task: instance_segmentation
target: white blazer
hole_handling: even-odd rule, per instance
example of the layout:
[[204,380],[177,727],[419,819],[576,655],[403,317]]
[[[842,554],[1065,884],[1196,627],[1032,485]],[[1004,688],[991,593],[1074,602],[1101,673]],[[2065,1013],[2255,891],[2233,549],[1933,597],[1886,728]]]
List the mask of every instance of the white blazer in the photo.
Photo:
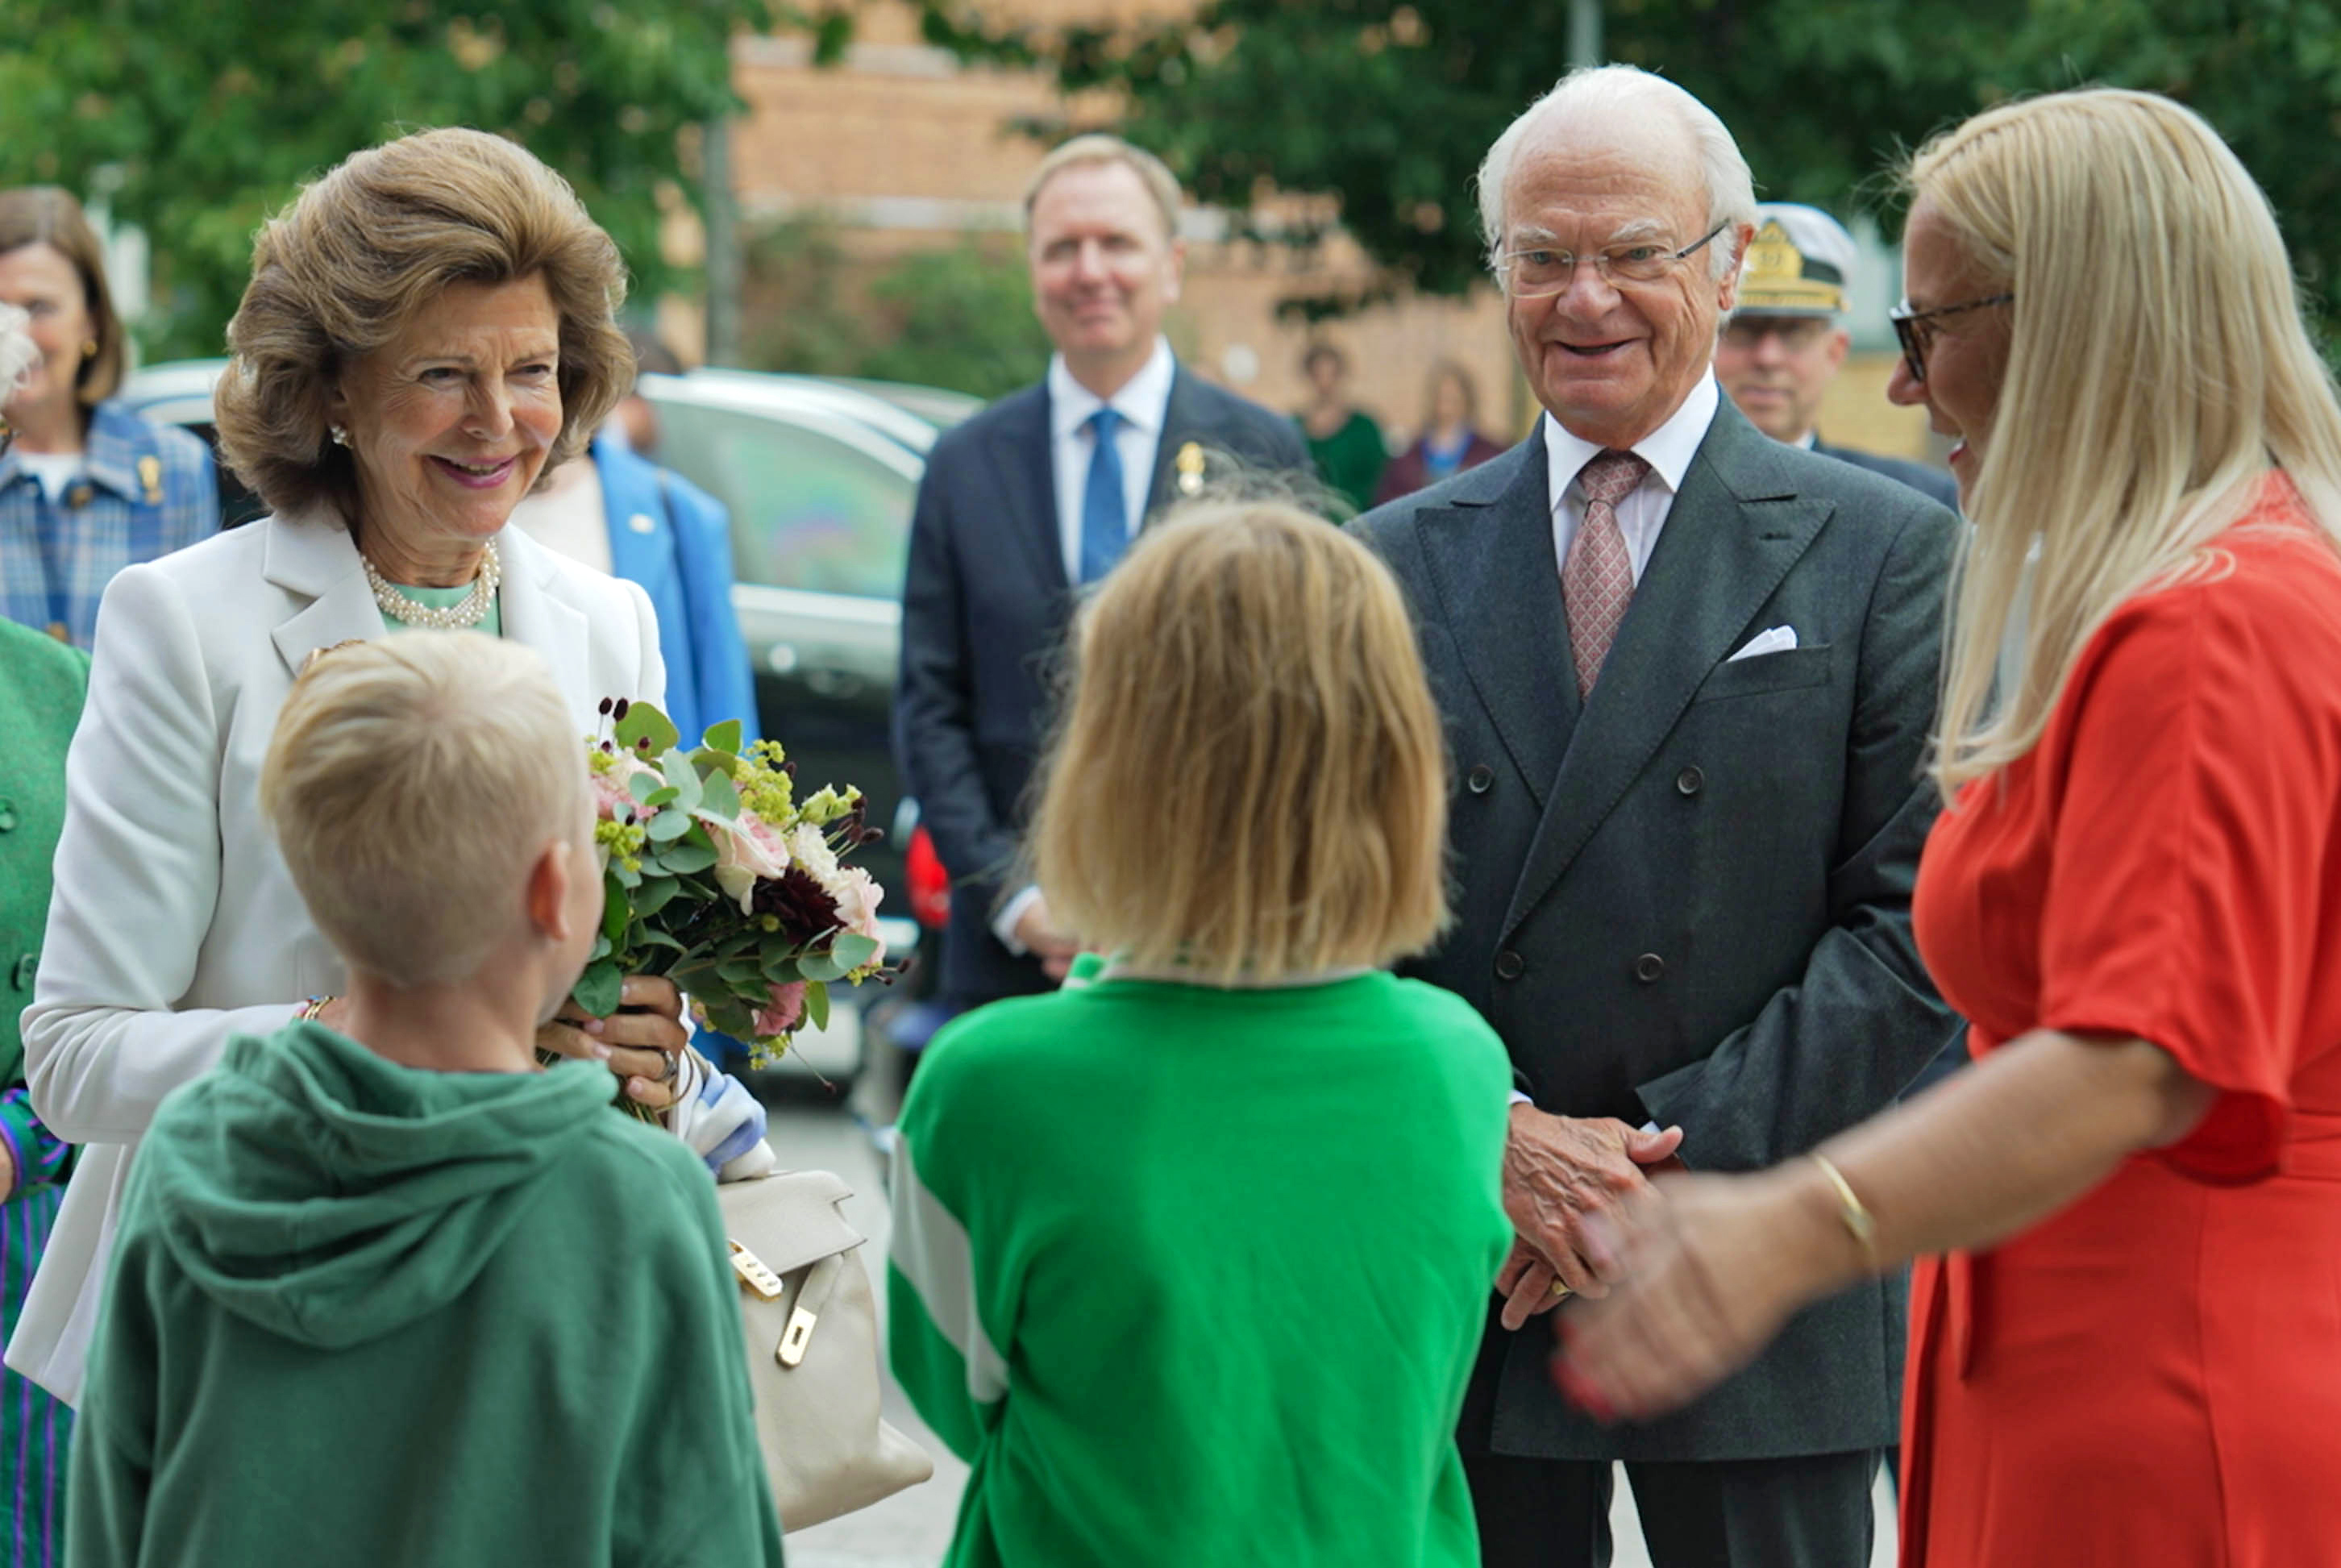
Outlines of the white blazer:
[[[104,592],[85,710],[67,756],[67,810],[55,861],[55,890],[33,1003],[23,1016],[27,1078],[35,1112],[56,1134],[85,1147],[6,1353],[6,1364],[68,1403],[77,1403],[131,1156],[164,1096],[213,1066],[232,1034],[274,1033],[306,996],[342,990],[343,965],[312,923],[258,810],[258,774],[283,698],[312,650],[386,634],[353,540],[335,519],[266,518],[119,574]],[[509,527],[499,537],[503,634],[540,652],[556,674],[583,744],[606,695],[661,700],[664,677],[652,608],[640,586],[566,561]]]

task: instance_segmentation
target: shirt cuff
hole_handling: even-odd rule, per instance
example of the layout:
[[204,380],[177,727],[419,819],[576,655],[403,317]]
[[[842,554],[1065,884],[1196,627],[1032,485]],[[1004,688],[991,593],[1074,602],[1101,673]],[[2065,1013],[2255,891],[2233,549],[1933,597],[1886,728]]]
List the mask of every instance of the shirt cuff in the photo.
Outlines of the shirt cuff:
[[1006,901],[991,922],[991,928],[997,939],[1013,954],[1022,956],[1029,951],[1016,934],[1017,926],[1024,914],[1041,895],[1038,885],[1026,887]]

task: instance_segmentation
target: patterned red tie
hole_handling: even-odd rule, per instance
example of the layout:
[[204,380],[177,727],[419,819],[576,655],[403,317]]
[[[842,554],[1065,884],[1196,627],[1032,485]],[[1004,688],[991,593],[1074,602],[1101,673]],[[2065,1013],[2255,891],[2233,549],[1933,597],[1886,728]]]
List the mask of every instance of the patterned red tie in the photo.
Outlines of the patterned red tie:
[[1588,463],[1578,476],[1586,498],[1585,513],[1575,533],[1562,571],[1562,589],[1580,701],[1589,696],[1614,640],[1635,588],[1630,556],[1616,512],[1616,504],[1634,490],[1649,469],[1648,462],[1632,453],[1606,450]]

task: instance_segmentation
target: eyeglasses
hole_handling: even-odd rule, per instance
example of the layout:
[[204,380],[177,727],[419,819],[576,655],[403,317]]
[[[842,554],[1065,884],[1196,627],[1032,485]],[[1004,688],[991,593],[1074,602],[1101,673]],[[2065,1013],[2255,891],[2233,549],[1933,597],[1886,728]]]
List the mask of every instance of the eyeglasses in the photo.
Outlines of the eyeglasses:
[[1759,315],[1734,318],[1724,327],[1724,338],[1732,347],[1744,351],[1754,351],[1767,336],[1777,338],[1784,351],[1797,353],[1810,347],[1836,325],[1832,320],[1821,317],[1768,316]]
[[1923,385],[1926,380],[1925,355],[1937,330],[1929,324],[1942,317],[2013,303],[2016,296],[2012,292],[1921,311],[1913,311],[1906,298],[1888,313],[1914,382]]
[[1507,293],[1516,298],[1547,297],[1568,290],[1581,262],[1590,261],[1603,279],[1613,286],[1620,283],[1647,284],[1663,279],[1676,265],[1699,251],[1730,226],[1727,220],[1696,242],[1678,251],[1649,243],[1622,245],[1582,256],[1560,248],[1532,247],[1504,253],[1499,258]]

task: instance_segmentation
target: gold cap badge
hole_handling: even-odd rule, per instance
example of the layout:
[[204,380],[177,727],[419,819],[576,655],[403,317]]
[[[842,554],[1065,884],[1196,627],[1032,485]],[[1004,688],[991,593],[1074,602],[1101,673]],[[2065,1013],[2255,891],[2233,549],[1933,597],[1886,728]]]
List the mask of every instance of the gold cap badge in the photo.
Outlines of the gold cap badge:
[[1200,493],[1203,486],[1207,458],[1200,443],[1190,441],[1180,446],[1174,460],[1178,488],[1182,494],[1191,496]]

